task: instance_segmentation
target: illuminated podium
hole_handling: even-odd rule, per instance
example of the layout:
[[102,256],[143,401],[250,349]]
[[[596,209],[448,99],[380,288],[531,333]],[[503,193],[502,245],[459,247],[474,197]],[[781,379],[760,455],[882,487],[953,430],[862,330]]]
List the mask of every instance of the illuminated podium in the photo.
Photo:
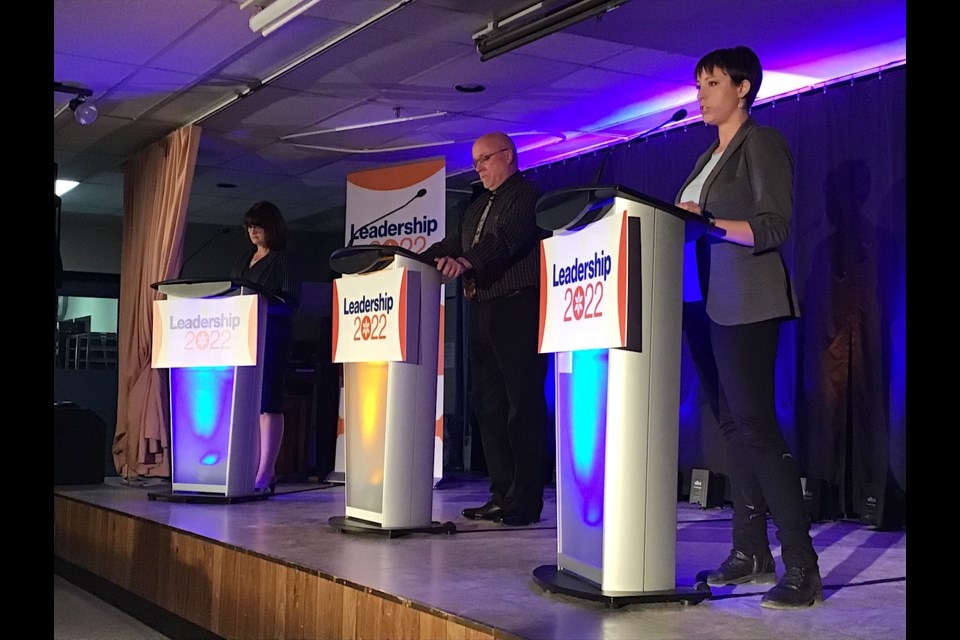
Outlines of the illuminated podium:
[[620,186],[594,186],[558,190],[542,196],[537,204],[537,225],[554,233],[541,243],[540,353],[555,353],[558,540],[557,564],[536,567],[533,579],[547,590],[605,602],[611,607],[634,602],[682,601],[696,603],[711,595],[707,586],[678,590],[675,579],[683,261],[683,244],[707,230],[703,218]]
[[439,328],[440,275],[434,263],[398,246],[365,245],[341,248],[331,255],[330,268],[344,275],[333,282],[333,361],[343,363],[343,392],[345,435],[345,480],[346,515],[330,518],[329,524],[340,531],[375,532],[393,537],[414,532],[449,533],[455,530],[454,524],[432,521],[432,504]]
[[184,502],[234,502],[263,499],[267,495],[254,493],[259,451],[259,423],[263,359],[268,302],[281,299],[246,281],[177,279],[155,283],[153,288],[166,295],[166,299],[154,301],[152,368],[169,368],[172,493],[148,493],[151,499]]

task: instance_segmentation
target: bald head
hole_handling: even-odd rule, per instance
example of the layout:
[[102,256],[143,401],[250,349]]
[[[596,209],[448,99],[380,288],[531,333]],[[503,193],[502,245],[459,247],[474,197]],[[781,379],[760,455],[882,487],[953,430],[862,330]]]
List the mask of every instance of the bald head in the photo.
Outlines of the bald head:
[[514,173],[518,170],[518,161],[516,147],[513,141],[507,134],[500,132],[492,132],[479,137],[474,143],[472,150],[473,160],[481,180],[486,188],[490,190],[495,190]]

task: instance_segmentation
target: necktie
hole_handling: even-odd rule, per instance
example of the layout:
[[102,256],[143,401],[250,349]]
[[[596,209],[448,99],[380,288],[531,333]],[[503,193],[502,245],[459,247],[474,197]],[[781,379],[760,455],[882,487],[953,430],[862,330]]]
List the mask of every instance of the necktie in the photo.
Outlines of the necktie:
[[[481,235],[484,223],[492,205],[495,196],[491,194],[482,213],[471,243],[471,248],[476,245]],[[462,279],[465,298],[472,300],[476,294],[476,283],[474,278],[465,276]]]

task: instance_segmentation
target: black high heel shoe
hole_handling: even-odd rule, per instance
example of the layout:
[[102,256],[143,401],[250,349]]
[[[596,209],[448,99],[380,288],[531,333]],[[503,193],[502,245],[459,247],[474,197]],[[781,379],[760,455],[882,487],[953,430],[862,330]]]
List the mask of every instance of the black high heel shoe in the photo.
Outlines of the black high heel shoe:
[[258,495],[262,495],[269,496],[274,495],[277,482],[276,476],[273,476],[268,486],[262,488],[254,487],[254,493]]

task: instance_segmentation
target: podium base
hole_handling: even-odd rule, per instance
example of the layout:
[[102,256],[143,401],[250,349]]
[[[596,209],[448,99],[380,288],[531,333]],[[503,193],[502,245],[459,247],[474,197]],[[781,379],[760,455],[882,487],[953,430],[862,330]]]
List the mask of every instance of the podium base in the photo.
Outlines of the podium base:
[[345,472],[340,472],[334,471],[326,475],[325,482],[335,484],[345,484]]
[[415,527],[383,527],[378,524],[345,516],[335,516],[328,519],[328,524],[339,532],[358,533],[369,533],[383,535],[389,538],[401,537],[413,533],[442,533],[451,534],[456,532],[456,526],[453,522],[440,523],[434,520],[429,526]]
[[155,493],[148,493],[148,498],[153,501],[158,501],[184,503],[227,504],[267,500],[272,494],[263,493],[235,496],[228,496],[220,494],[215,494],[199,492],[174,492]]
[[605,593],[599,588],[560,569],[555,565],[541,565],[533,571],[534,581],[547,591],[603,602],[610,608],[619,608],[627,604],[665,602],[679,602],[686,605],[695,604],[713,596],[707,584],[698,584],[696,588],[612,594]]

